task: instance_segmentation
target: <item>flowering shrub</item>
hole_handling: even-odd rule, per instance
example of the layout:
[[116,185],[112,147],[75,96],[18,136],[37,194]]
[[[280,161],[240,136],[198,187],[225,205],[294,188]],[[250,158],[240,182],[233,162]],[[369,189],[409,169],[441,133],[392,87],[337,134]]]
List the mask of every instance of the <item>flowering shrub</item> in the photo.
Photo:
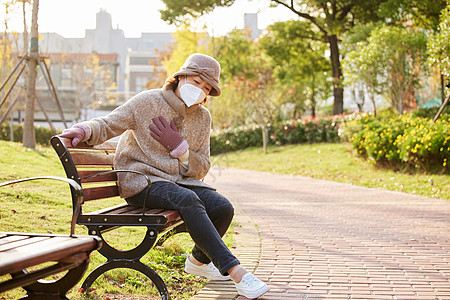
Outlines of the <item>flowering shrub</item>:
[[418,169],[429,172],[444,172],[448,173],[448,159],[450,152],[450,139],[449,135],[450,129],[450,115],[445,114],[432,125],[430,118],[418,117],[416,113],[406,114],[398,116],[390,111],[384,111],[376,117],[370,114],[362,114],[352,120],[345,123],[342,128],[341,134],[341,138],[351,142],[356,153],[360,156],[368,159],[379,165],[408,169]]
[[[275,124],[266,124],[269,139],[268,143],[272,145],[280,145],[306,143],[329,142],[339,142],[339,136],[338,131],[343,119],[343,116],[334,116],[319,119],[305,120],[291,120]],[[235,128],[223,130],[219,132],[213,132],[211,135],[211,154],[215,155],[220,153],[242,149],[252,146],[262,146],[262,134],[263,126],[254,124],[249,126],[240,126]]]
[[416,118],[413,122],[409,123],[410,127],[406,128],[403,134],[398,136],[395,142],[398,148],[399,159],[411,165],[424,170],[430,170],[441,165],[448,174],[449,169],[447,163],[448,158],[450,155],[450,125],[448,117],[443,119],[439,119],[431,127],[429,120],[421,118]]
[[250,126],[241,126],[234,128],[224,130],[220,132],[212,132],[210,142],[211,154],[218,154],[222,153],[236,150],[243,149],[250,146],[258,146],[262,145],[262,127],[258,125],[254,125]]

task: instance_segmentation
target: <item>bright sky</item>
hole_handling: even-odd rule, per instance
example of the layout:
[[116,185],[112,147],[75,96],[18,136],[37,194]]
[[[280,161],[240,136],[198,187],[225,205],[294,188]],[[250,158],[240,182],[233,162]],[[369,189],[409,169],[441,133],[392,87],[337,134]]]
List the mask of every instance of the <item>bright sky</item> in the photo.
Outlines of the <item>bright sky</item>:
[[[159,0],[40,0],[38,18],[39,32],[55,32],[67,38],[76,37],[84,37],[85,29],[95,29],[96,14],[100,9],[104,9],[111,15],[113,28],[119,28],[123,30],[126,37],[140,37],[142,32],[171,32],[176,30],[175,26],[170,26],[165,22],[161,20],[159,10],[166,6]],[[244,20],[244,13],[254,13],[259,12],[258,17],[259,28],[263,29],[274,22],[287,20],[297,17],[285,7],[270,8],[270,0],[236,0],[234,6],[227,8],[219,8],[203,18],[197,26],[201,28],[205,25],[208,32],[215,35],[223,35],[235,28],[243,28]],[[14,17],[8,20],[9,30],[23,32],[22,10],[20,4],[14,12]],[[0,30],[4,31],[4,9],[2,4],[0,15]],[[31,9],[27,16],[31,19]],[[30,20],[28,26],[32,25]]]

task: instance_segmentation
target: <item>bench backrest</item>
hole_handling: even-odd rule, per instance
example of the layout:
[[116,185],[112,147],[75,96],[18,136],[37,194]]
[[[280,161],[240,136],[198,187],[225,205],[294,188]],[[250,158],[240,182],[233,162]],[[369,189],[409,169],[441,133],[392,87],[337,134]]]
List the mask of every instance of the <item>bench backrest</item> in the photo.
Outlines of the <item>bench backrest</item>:
[[[106,142],[100,145],[93,146],[89,146],[84,143],[80,143],[75,147],[72,146],[70,139],[62,138],[55,136],[51,138],[51,144],[57,153],[65,171],[67,178],[71,178],[77,182],[82,186],[83,190],[84,201],[88,201],[113,197],[119,196],[119,192],[117,182],[117,173],[111,173],[98,176],[92,176],[98,173],[110,170],[114,170],[114,165],[113,161],[117,145],[117,142]],[[92,187],[84,187],[88,184],[93,184],[95,183],[103,183]]]

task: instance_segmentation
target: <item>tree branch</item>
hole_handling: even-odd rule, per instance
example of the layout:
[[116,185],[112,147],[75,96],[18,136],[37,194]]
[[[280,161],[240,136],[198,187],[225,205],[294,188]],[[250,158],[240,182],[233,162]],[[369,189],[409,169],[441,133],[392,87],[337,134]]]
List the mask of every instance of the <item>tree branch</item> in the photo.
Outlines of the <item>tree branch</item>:
[[327,31],[321,26],[317,23],[316,18],[313,17],[308,14],[297,11],[294,7],[293,0],[291,0],[290,5],[287,4],[280,0],[270,0],[272,1],[287,8],[293,12],[297,15],[303,18],[308,20],[312,23],[322,32],[326,35],[328,35]]
[[354,6],[354,4],[350,4],[346,6],[345,6],[341,9],[339,13],[335,14],[337,15],[337,19],[339,20],[343,20],[351,10]]

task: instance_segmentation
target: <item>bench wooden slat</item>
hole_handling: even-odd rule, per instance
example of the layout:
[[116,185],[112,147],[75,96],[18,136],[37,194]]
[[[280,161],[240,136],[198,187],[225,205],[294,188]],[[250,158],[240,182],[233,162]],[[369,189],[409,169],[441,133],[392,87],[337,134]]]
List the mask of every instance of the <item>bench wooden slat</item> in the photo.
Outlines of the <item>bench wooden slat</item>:
[[[116,207],[112,209],[105,211],[98,211],[91,214],[134,214],[138,215],[141,214],[141,216],[144,212],[143,208],[129,205],[123,205],[125,206]],[[162,213],[167,210],[164,209],[160,209],[146,208],[145,213],[146,214],[164,214]]]
[[1,245],[15,241],[23,240],[28,238],[25,236],[10,236],[3,234],[2,235],[0,241],[0,245]]
[[167,220],[167,222],[171,222],[179,218],[180,218],[179,212],[178,211],[170,210],[165,210],[165,211],[161,213],[166,216]]
[[30,237],[19,240],[10,242],[11,243],[4,244],[0,246],[0,253],[3,252],[16,248],[25,246],[26,245],[35,244],[33,243],[38,243],[45,240],[51,238],[49,237]]
[[17,272],[23,269],[49,261],[57,261],[63,258],[71,256],[81,252],[91,251],[97,247],[98,241],[90,237],[68,237],[58,236],[48,238],[39,242],[26,245],[12,249],[1,253],[0,268],[0,275]]
[[[146,215],[162,215],[166,217],[167,218],[167,222],[170,222],[180,217],[179,212],[174,210],[158,209],[146,209],[145,214]],[[139,207],[130,206],[128,207],[133,209],[131,210],[117,210],[111,211],[107,214],[121,214],[138,215],[142,215],[143,213],[143,209]]]
[[[111,150],[115,151],[115,150],[117,146],[118,142],[111,141],[107,141],[102,144],[94,146],[90,146],[85,143],[85,142],[80,143],[75,147],[78,149],[87,149],[91,150],[92,149],[107,150]],[[61,138],[60,141],[61,139],[63,143],[68,149],[74,148],[71,143],[73,143],[71,139]]]
[[[126,203],[122,203],[115,206],[110,207],[98,210],[90,213],[85,213],[88,214],[92,214],[90,215],[97,214],[95,215],[104,214],[142,214],[143,212],[142,208],[134,206],[132,206]],[[146,214],[161,214],[159,213],[166,210],[164,209],[153,209],[147,208],[146,210]]]
[[85,202],[86,201],[90,201],[100,199],[109,198],[119,196],[119,193],[118,186],[114,185],[115,186],[107,186],[97,187],[87,188],[83,189],[83,194]]
[[[143,214],[144,212],[142,207],[138,207],[129,205],[124,207],[115,209],[110,211],[109,213],[114,214]],[[163,209],[154,209],[146,208],[145,213],[148,214],[161,214],[159,213],[165,210]]]
[[99,214],[142,214],[142,209],[140,209],[137,207],[128,205],[124,205],[126,206],[117,207],[108,211],[99,212]]
[[[115,206],[99,210],[89,213],[85,213],[85,215],[98,215],[119,214],[133,214],[138,215],[143,214],[143,209],[140,207],[132,206],[125,203],[121,204]],[[146,208],[145,214],[164,215],[172,220],[179,217],[178,211],[162,209]]]
[[[82,183],[104,182],[118,181],[117,180],[117,173],[108,173],[110,174],[106,174],[93,177],[81,180]],[[99,173],[107,171],[108,170],[81,170],[83,171],[78,171],[80,178],[82,178],[93,175]]]
[[80,165],[84,165],[101,166],[105,165],[109,166],[113,166],[114,155],[103,153],[105,154],[99,153],[71,153],[72,158],[75,165],[79,166]]
[[82,214],[78,219],[78,224],[89,226],[89,225],[108,226],[153,226],[162,227],[168,222],[165,216],[161,214],[148,214],[144,215],[140,214],[124,214],[116,215],[112,214],[104,215],[96,215]]
[[127,205],[127,206],[120,207],[110,211],[110,213],[117,214],[137,214],[142,213],[142,209],[139,208],[134,206]]
[[[140,207],[130,206],[130,210],[129,210],[125,213],[130,214],[142,214],[144,213],[143,208]],[[158,214],[162,211],[164,210],[160,209],[148,209],[148,207],[145,211],[145,214]]]

